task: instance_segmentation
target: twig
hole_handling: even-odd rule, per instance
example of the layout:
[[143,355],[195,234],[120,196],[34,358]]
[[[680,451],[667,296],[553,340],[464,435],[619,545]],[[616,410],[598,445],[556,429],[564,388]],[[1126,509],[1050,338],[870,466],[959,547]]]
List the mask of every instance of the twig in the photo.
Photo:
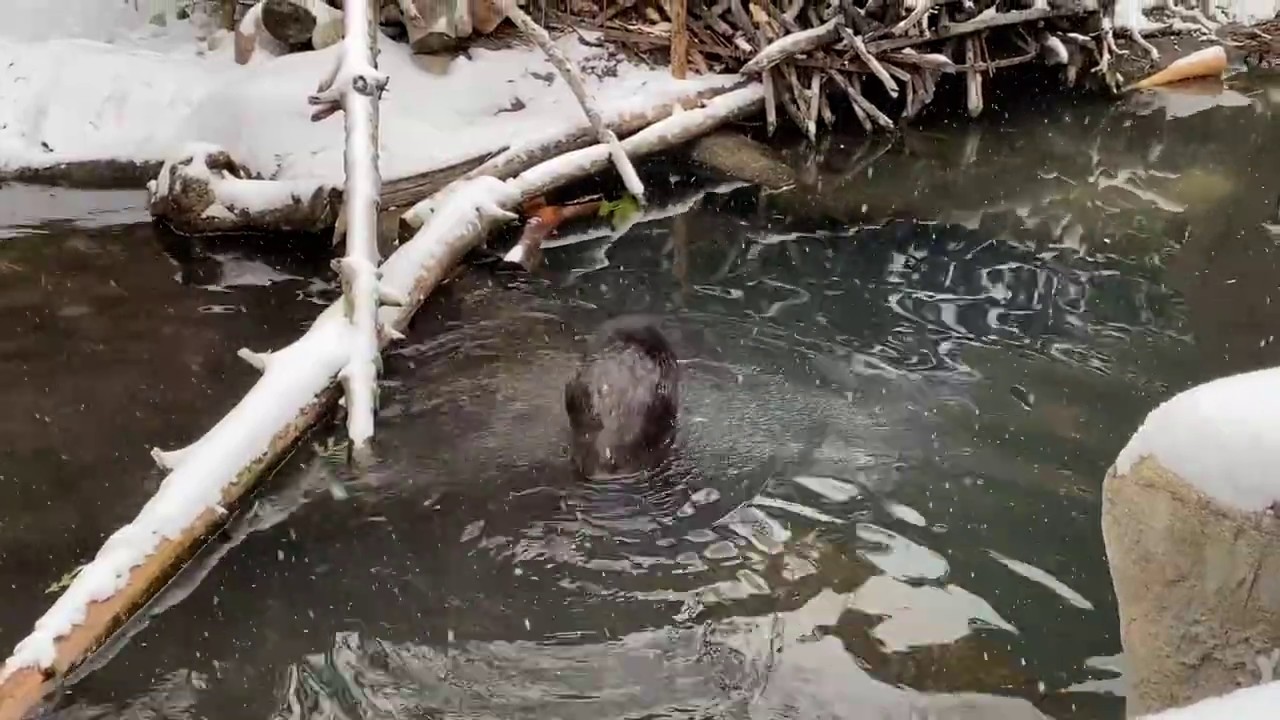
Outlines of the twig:
[[933,4],[932,0],[917,0],[917,5],[906,18],[891,28],[890,33],[895,36],[902,35],[908,31],[923,19],[933,8]]
[[806,120],[805,132],[811,139],[817,137],[817,122],[821,107],[822,89],[822,73],[817,71],[811,73],[809,93],[809,105]]
[[775,79],[777,74],[775,70],[770,69],[764,72],[762,77],[763,83],[765,102],[766,126],[768,135],[772,137],[776,130],[777,124],[777,110],[776,83]]
[[804,114],[800,108],[800,104],[804,91],[801,87],[794,67],[787,64],[780,66],[781,74],[786,81],[786,85],[780,99],[784,109],[798,128],[805,132],[811,141],[817,136],[808,136],[808,126]]
[[1069,63],[1069,55],[1062,40],[1043,28],[1037,35],[1037,41],[1045,56],[1046,65],[1065,65]]
[[787,35],[769,44],[741,68],[740,72],[747,76],[758,75],[763,71],[793,56],[809,52],[834,42],[839,38],[839,28],[842,27],[840,18],[836,18],[816,28]]
[[[839,73],[834,72],[830,75],[846,93],[854,106],[862,110],[868,118],[887,130],[895,130],[896,126],[893,121],[866,99],[853,84]],[[856,75],[853,82],[857,82]]]
[[938,53],[918,53],[908,48],[898,52],[885,53],[882,57],[886,61],[923,67],[950,73],[956,72],[956,65],[948,56]]
[[1160,52],[1148,41],[1147,41],[1137,29],[1130,27],[1126,31],[1130,39],[1148,55],[1153,62],[1159,62],[1160,58]]
[[866,112],[858,102],[852,100],[852,88],[844,78],[837,71],[827,71],[827,74],[843,89],[850,95],[851,103],[855,116],[863,127],[866,132],[870,133],[873,129],[870,118]]
[[559,72],[571,89],[587,117],[600,142],[608,146],[613,163],[628,190],[640,204],[644,203],[645,189],[634,167],[624,151],[617,137],[602,120],[601,114],[593,99],[587,91],[583,79],[577,69],[552,39],[545,29],[536,22],[512,0],[505,0],[504,8],[508,16],[523,33],[535,42]]
[[562,206],[541,205],[531,213],[516,244],[504,256],[504,261],[519,265],[528,271],[532,271],[540,263],[543,243],[563,224],[575,219],[592,216],[599,212],[602,202],[597,200]]
[[973,68],[978,59],[978,41],[976,37],[969,37],[964,40],[966,64],[971,68],[966,71],[966,102],[968,111],[971,117],[976,117],[981,114],[983,109],[982,80],[978,70]]
[[899,93],[896,83],[884,68],[868,50],[863,39],[842,26],[843,33],[846,41],[850,43],[855,52],[862,61],[881,82],[890,96],[896,99]]

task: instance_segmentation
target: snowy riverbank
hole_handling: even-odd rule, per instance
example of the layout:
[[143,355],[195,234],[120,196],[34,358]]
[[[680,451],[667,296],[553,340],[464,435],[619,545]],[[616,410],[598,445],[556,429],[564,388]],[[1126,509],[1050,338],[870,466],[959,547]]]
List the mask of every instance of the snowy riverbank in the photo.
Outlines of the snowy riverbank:
[[[65,29],[79,36],[50,37],[48,32],[0,32],[0,63],[10,69],[2,80],[6,102],[0,106],[0,177],[68,163],[157,163],[171,158],[192,141],[218,145],[251,170],[268,178],[342,184],[343,133],[341,116],[311,123],[307,97],[332,66],[340,47],[274,58],[260,52],[245,67],[234,64],[230,35],[217,37],[209,51],[186,22],[167,27],[117,25],[116,32],[87,33],[82,23]],[[391,80],[381,108],[382,171],[388,181],[434,170],[587,124],[572,95],[537,48],[475,49],[451,61],[443,72],[401,45],[384,39],[379,63]],[[695,90],[729,86],[739,78],[723,74],[676,81],[663,68],[644,68],[570,34],[558,42],[586,74],[588,86],[610,116],[667,102]]]

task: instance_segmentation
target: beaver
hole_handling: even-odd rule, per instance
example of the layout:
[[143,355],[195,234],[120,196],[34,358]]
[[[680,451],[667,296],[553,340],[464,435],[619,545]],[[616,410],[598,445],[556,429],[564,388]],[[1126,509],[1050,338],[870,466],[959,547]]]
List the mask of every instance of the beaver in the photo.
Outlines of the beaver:
[[565,385],[564,401],[570,428],[570,451],[575,468],[588,479],[632,475],[659,464],[667,455],[675,440],[679,397],[679,369],[676,355],[667,338],[651,319],[634,316],[624,316],[605,323],[595,334],[574,375]]

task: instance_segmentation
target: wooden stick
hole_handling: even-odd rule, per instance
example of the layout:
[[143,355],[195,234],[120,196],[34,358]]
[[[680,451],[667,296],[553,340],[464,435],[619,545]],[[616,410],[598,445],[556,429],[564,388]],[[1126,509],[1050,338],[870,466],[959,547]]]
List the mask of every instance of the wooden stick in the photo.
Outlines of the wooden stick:
[[787,35],[771,43],[763,49],[740,69],[741,74],[750,76],[757,75],[793,56],[809,52],[834,42],[838,39],[842,19],[836,18],[816,28]]
[[[852,101],[852,94],[850,93],[851,104],[855,114],[855,116],[863,127],[865,132],[872,133],[873,127],[869,116],[857,101]],[[828,73],[838,85],[847,92],[852,89],[840,74],[834,71],[828,71]]]
[[813,72],[810,79],[809,98],[809,106],[807,111],[805,133],[811,138],[817,138],[817,124],[821,106],[822,88],[822,72]]
[[871,103],[847,80],[839,73],[832,72],[831,76],[846,93],[855,107],[859,108],[873,121],[885,129],[890,130],[896,129],[895,123]]
[[672,75],[677,79],[686,79],[689,53],[688,42],[687,15],[687,0],[671,0],[670,8],[671,12],[671,32],[670,65]]
[[768,69],[762,75],[763,85],[765,100],[766,127],[768,136],[772,137],[776,131],[777,123],[777,108],[776,83],[775,79],[777,75],[776,70]]
[[933,33],[917,37],[899,37],[880,40],[867,41],[867,50],[873,54],[878,54],[883,51],[897,49],[968,34],[997,27],[1057,17],[1069,17],[1077,15],[1078,11],[1073,8],[1058,10],[1033,9],[983,15],[968,21],[959,23],[952,23]]
[[981,114],[983,108],[982,79],[978,70],[973,68],[978,59],[978,41],[976,37],[969,37],[964,40],[966,64],[971,68],[966,71],[966,102],[968,111],[971,117],[976,117]]
[[1127,28],[1127,33],[1130,39],[1148,55],[1152,62],[1159,62],[1160,58],[1160,53],[1150,42],[1146,40],[1138,30],[1134,28]]
[[504,256],[504,261],[519,265],[527,271],[531,271],[538,266],[541,260],[543,244],[561,225],[572,220],[597,214],[603,202],[597,200],[562,206],[543,205],[530,215],[517,242]]
[[897,84],[885,69],[869,51],[862,38],[844,28],[845,39],[851,44],[860,59],[880,81],[890,96],[896,99],[899,93]]
[[956,72],[956,64],[948,57],[940,53],[919,53],[905,49],[901,51],[886,53],[882,56],[884,60],[900,64],[904,64],[933,69],[949,73]]
[[808,125],[801,107],[802,99],[805,93],[799,82],[795,68],[789,64],[780,66],[781,73],[786,82],[781,98],[783,108],[797,127],[803,131],[810,140],[816,139],[816,135],[811,137],[808,132]]
[[933,0],[917,0],[917,5],[906,18],[890,29],[890,33],[894,35],[902,35],[908,31],[923,19],[933,7]]
[[353,458],[366,461],[374,429],[374,416],[377,403],[378,375],[381,364],[378,340],[378,308],[380,303],[396,304],[399,300],[381,289],[377,274],[380,258],[377,241],[381,179],[378,164],[378,125],[379,99],[387,80],[376,70],[376,14],[370,0],[356,0],[346,3],[342,60],[337,76],[348,80],[349,86],[332,88],[341,91],[341,104],[345,120],[345,182],[342,225],[346,232],[346,256],[334,264],[341,278],[346,316],[354,331],[350,360],[339,374],[346,398],[347,428]]
[[589,121],[599,140],[610,148],[613,162],[627,189],[640,203],[644,203],[644,187],[630,160],[626,156],[616,135],[604,123],[594,100],[587,91],[582,77],[578,70],[554,42],[544,28],[538,24],[512,0],[506,0],[503,4],[507,15],[525,35],[535,42],[555,67],[573,92]]

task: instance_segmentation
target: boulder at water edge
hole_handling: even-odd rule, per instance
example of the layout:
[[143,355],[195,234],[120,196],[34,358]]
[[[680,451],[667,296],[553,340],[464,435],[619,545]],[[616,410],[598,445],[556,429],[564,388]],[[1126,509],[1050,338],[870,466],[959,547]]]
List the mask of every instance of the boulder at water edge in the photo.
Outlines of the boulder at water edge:
[[1280,522],[1272,508],[1280,496],[1280,369],[1270,369],[1212,381],[1177,395],[1153,411],[1122,452],[1104,482],[1102,529],[1119,607],[1122,642],[1130,673],[1129,715],[1139,715],[1184,705],[1270,680],[1280,646]]

